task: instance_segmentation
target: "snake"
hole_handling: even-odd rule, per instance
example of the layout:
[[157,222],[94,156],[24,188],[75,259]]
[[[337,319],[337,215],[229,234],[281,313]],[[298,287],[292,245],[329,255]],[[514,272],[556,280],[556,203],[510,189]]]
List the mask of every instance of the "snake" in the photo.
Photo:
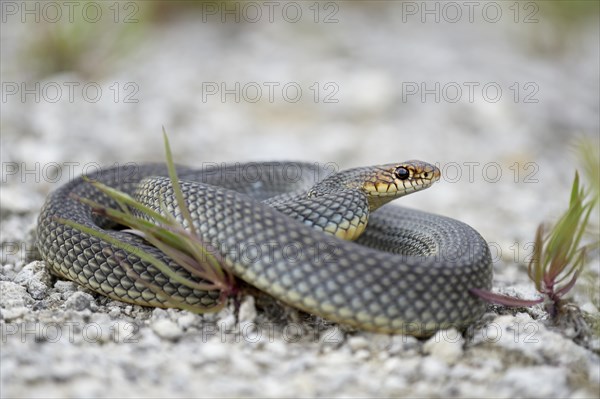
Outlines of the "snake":
[[[185,202],[200,240],[215,250],[225,266],[237,279],[288,305],[330,321],[366,331],[427,337],[442,329],[453,328],[464,330],[480,318],[488,306],[472,289],[491,290],[492,265],[489,247],[483,237],[472,227],[460,221],[420,209],[408,208],[389,203],[394,199],[426,189],[442,178],[439,168],[426,162],[410,161],[333,171],[330,164],[284,161],[208,164],[198,169],[177,165],[177,174]],[[48,195],[38,218],[36,243],[42,258],[52,273],[105,296],[128,303],[153,307],[171,307],[172,299],[191,306],[209,306],[219,299],[219,292],[187,287],[139,257],[136,250],[143,250],[164,261],[179,275],[193,279],[188,271],[141,237],[116,225],[79,198],[89,198],[108,207],[116,207],[118,203],[88,182],[94,180],[133,196],[141,203],[159,212],[169,212],[180,222],[183,218],[165,165],[148,163],[115,165],[72,180]],[[130,251],[67,224],[66,219],[133,245]]]

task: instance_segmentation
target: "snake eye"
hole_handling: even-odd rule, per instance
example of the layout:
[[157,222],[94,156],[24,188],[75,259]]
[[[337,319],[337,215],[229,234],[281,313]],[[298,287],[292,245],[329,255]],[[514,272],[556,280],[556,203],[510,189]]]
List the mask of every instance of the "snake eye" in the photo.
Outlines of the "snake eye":
[[403,167],[398,167],[394,172],[397,178],[401,180],[406,180],[410,175],[409,170]]
[[423,172],[422,177],[426,179],[429,178],[429,172]]

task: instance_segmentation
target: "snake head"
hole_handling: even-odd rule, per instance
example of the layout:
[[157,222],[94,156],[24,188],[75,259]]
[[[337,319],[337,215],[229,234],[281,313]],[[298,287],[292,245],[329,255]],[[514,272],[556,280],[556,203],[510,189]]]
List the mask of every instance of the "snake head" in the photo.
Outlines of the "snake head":
[[441,175],[440,169],[431,164],[421,161],[415,160],[411,160],[395,164],[390,164],[379,166],[372,168],[372,173],[365,175],[361,188],[368,198],[370,211],[374,210],[386,203],[392,200],[414,192],[422,190],[427,188],[440,179]]
[[422,161],[412,160],[406,162],[357,168],[342,171],[328,177],[311,188],[306,197],[313,198],[341,190],[359,190],[365,195],[369,206],[369,211],[373,211],[388,202],[405,195],[427,188],[440,179],[441,175],[440,170],[435,166]]

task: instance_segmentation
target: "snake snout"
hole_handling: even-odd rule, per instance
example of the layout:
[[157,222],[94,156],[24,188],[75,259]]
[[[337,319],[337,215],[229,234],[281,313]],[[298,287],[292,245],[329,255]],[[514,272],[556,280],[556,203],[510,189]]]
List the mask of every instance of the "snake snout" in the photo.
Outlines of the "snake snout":
[[432,177],[433,182],[436,182],[440,180],[442,176],[439,168],[435,166],[433,166],[432,175],[433,173],[433,179]]
[[[396,176],[402,180],[408,179],[427,187],[435,182],[440,180],[441,176],[441,171],[437,166],[418,160],[410,160],[398,166],[396,170]],[[404,169],[409,173],[402,176],[397,173],[398,169]]]

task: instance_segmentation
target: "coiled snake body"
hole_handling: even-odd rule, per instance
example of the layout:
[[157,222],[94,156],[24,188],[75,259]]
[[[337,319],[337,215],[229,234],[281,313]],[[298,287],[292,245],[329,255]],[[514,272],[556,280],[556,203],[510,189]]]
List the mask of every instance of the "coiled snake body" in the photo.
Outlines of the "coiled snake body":
[[[463,329],[480,317],[485,308],[484,302],[470,293],[471,288],[490,289],[492,275],[489,249],[482,237],[468,225],[446,217],[385,204],[394,198],[429,187],[440,177],[438,168],[419,161],[348,170],[323,178],[326,170],[314,164],[287,162],[270,162],[208,167],[200,170],[177,168],[184,195],[202,241],[218,249],[221,257],[237,277],[288,304],[328,319],[372,331],[428,336],[437,329],[453,327]],[[79,177],[48,196],[38,221],[37,244],[43,258],[54,273],[114,299],[147,306],[166,307],[169,302],[164,293],[190,305],[211,305],[219,295],[215,292],[191,289],[174,281],[137,256],[62,223],[60,219],[67,219],[101,231],[160,257],[184,276],[187,272],[140,238],[126,232],[111,229],[111,224],[73,196],[86,197],[110,206],[117,204]],[[136,196],[142,202],[159,211],[160,200],[180,218],[166,167],[152,164],[136,165],[132,164],[100,171],[88,177]],[[159,286],[163,295],[127,274],[126,266],[135,271],[140,278]]]

